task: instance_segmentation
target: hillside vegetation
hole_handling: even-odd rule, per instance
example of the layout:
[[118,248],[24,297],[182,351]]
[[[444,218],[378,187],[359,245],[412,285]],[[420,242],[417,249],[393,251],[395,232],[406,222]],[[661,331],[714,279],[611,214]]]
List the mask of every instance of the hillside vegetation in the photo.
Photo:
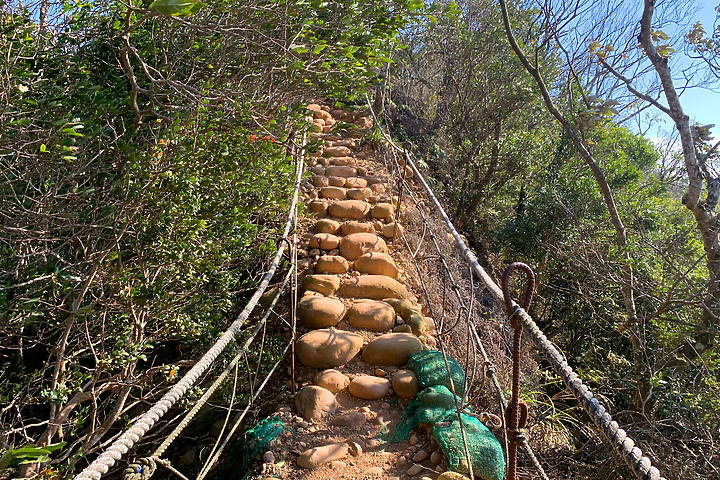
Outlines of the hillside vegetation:
[[[70,478],[149,403],[154,402],[221,333],[252,290],[279,240],[281,222],[290,202],[296,153],[307,127],[305,104],[320,97],[349,107],[363,103],[368,91],[396,139],[411,150],[456,223],[483,261],[497,275],[511,261],[524,261],[534,267],[540,282],[531,313],[590,386],[670,478],[714,478],[719,472],[720,370],[717,342],[720,308],[720,248],[717,209],[720,186],[717,145],[710,141],[710,128],[687,120],[670,85],[688,77],[698,89],[718,86],[718,30],[688,23],[693,4],[623,6],[621,2],[492,2],[481,0],[429,3],[416,1],[296,0],[246,2],[179,0],[88,2],[37,0],[0,2],[0,453],[0,477]],[[572,458],[592,464],[598,439],[553,373],[547,372],[542,392],[525,392],[535,422],[549,424],[561,439],[542,452],[558,474],[572,475]],[[677,145],[664,149],[641,134],[648,112],[670,119]],[[630,478],[624,472],[607,471],[608,478]]]

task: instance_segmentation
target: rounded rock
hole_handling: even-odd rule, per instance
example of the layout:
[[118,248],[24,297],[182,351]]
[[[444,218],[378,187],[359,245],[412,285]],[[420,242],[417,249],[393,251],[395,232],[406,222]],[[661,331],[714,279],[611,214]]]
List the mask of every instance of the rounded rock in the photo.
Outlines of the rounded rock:
[[317,188],[321,188],[326,187],[329,185],[328,178],[324,176],[320,175],[316,175],[312,177],[312,181],[313,185]]
[[371,223],[358,222],[354,221],[344,222],[341,226],[341,230],[343,235],[349,235],[357,233],[374,233],[375,229]]
[[347,376],[335,369],[327,369],[317,374],[313,381],[317,385],[335,394],[348,387],[350,380]]
[[392,218],[395,210],[393,205],[389,203],[379,203],[373,207],[371,214],[372,218],[383,219]]
[[341,240],[339,246],[340,254],[349,260],[354,261],[364,254],[370,252],[382,252],[387,253],[388,249],[384,240],[373,233],[356,233],[345,236]]
[[348,388],[349,393],[359,398],[370,400],[374,400],[382,398],[391,392],[391,383],[388,379],[384,378],[366,375],[359,375],[352,379]]
[[407,298],[409,294],[405,286],[401,284],[396,280],[386,276],[380,275],[361,275],[343,282],[340,288],[340,292],[346,297],[351,298],[367,298],[371,299],[398,298]]
[[330,186],[337,187],[343,187],[345,183],[345,177],[332,176],[327,178]]
[[367,186],[367,182],[364,178],[356,177],[350,177],[346,179],[344,186],[347,188],[363,188]]
[[356,200],[360,200],[367,201],[371,197],[373,192],[368,188],[351,188],[345,192],[348,198]]
[[312,385],[301,388],[297,393],[294,400],[295,406],[299,414],[307,420],[318,420],[329,414],[335,413],[337,407],[337,403],[334,395],[329,391],[321,387]]
[[337,325],[345,314],[346,307],[340,300],[326,297],[309,296],[303,298],[298,302],[297,309],[297,314],[300,321],[301,325],[310,328],[324,328]]
[[364,301],[354,303],[348,313],[348,321],[351,326],[378,332],[384,332],[389,330],[394,326],[395,320],[395,313],[393,308],[385,302],[379,301]]
[[331,157],[346,157],[350,155],[351,151],[348,147],[344,146],[335,146],[331,147],[326,147],[324,150],[324,156]]
[[298,457],[297,463],[301,468],[310,469],[318,468],[327,463],[347,457],[349,446],[345,443],[336,443],[319,447],[315,447],[307,450]]
[[340,229],[340,223],[336,221],[329,219],[320,219],[315,224],[315,228],[318,233],[333,234],[337,233]]
[[388,333],[374,339],[363,349],[362,356],[363,360],[367,363],[375,365],[395,365],[397,366],[406,364],[412,355],[423,350],[423,343],[415,336],[408,333]]
[[397,279],[399,276],[399,272],[392,257],[388,254],[383,252],[369,252],[360,256],[355,262],[354,267],[358,272],[376,275],[381,275]]
[[323,173],[327,176],[333,176],[346,178],[351,177],[357,176],[357,172],[356,168],[349,166],[344,166],[334,165],[332,166],[324,167]]
[[328,209],[328,205],[326,202],[319,200],[314,200],[308,204],[308,208],[312,213],[319,214],[323,215],[327,213]]
[[402,398],[413,398],[419,392],[419,383],[416,374],[410,370],[399,370],[392,375],[392,386],[396,394]]
[[318,329],[302,335],[296,342],[296,352],[301,362],[308,367],[323,369],[338,367],[346,364],[362,349],[363,337],[355,333],[331,329]]
[[337,200],[341,200],[346,198],[346,191],[344,188],[337,186],[327,186],[321,188],[319,193],[320,197],[324,198]]
[[358,220],[364,219],[370,210],[370,206],[368,203],[356,200],[340,200],[330,205],[328,211],[331,216],[338,218],[348,218]]
[[363,413],[358,411],[353,411],[338,415],[331,420],[331,424],[337,426],[344,426],[354,428],[358,428],[362,426],[366,423],[367,419]]
[[334,235],[326,233],[318,233],[312,236],[308,243],[311,248],[318,248],[324,250],[331,250],[337,248],[339,244],[339,238]]
[[330,159],[331,165],[348,166],[355,167],[356,165],[356,159],[352,157],[348,156],[337,156]]
[[349,265],[347,261],[344,257],[337,255],[325,255],[318,258],[315,269],[319,273],[340,274],[345,273],[349,270]]
[[332,294],[340,287],[340,280],[338,276],[334,275],[307,275],[303,278],[302,285],[304,289],[320,293],[327,296]]

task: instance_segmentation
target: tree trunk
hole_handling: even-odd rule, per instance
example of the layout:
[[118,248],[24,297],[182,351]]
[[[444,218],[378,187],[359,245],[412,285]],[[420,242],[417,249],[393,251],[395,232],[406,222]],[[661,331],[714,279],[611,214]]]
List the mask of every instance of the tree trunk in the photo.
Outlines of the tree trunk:
[[[652,63],[660,79],[672,119],[679,133],[685,166],[688,177],[688,190],[682,202],[694,215],[701,236],[706,257],[706,265],[708,272],[708,291],[703,300],[703,310],[700,324],[695,332],[695,345],[691,345],[688,353],[694,356],[713,345],[715,341],[714,331],[717,327],[718,312],[720,312],[720,245],[718,245],[718,218],[714,212],[714,207],[709,207],[706,202],[701,200],[701,192],[703,184],[703,174],[696,154],[694,140],[688,116],[683,111],[679,96],[675,88],[667,58],[662,57],[653,45],[651,33],[655,2],[654,0],[645,0],[641,23],[640,41],[643,49]],[[705,181],[710,182],[711,178],[706,176]]]
[[615,242],[623,257],[622,272],[623,280],[620,286],[625,306],[626,320],[625,324],[621,326],[621,330],[628,329],[632,348],[634,365],[634,374],[637,386],[634,404],[637,410],[642,414],[646,414],[651,390],[648,381],[648,369],[642,352],[644,348],[641,337],[634,297],[634,275],[629,254],[627,250],[627,237],[626,230],[616,206],[613,194],[602,169],[587,146],[583,142],[570,121],[556,107],[551,97],[542,75],[536,65],[532,65],[523,51],[518,44],[512,32],[507,7],[506,0],[500,0],[504,27],[508,39],[511,46],[526,70],[532,75],[539,89],[546,107],[562,126],[583,160],[590,169],[602,196],[615,231]]

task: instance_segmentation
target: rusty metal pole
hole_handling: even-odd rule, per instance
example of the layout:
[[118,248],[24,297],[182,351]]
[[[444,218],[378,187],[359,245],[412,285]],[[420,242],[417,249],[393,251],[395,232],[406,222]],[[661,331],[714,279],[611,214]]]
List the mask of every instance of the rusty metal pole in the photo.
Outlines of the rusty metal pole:
[[527,405],[519,399],[520,361],[522,332],[523,328],[516,318],[517,308],[513,306],[513,302],[510,292],[510,279],[514,270],[519,269],[525,272],[527,279],[527,283],[521,306],[525,311],[529,310],[535,286],[535,278],[532,270],[527,264],[516,262],[508,266],[503,275],[502,284],[503,295],[511,326],[514,330],[512,394],[510,403],[506,411],[506,419],[508,442],[508,480],[517,480],[517,442],[518,430],[526,425],[527,417]]

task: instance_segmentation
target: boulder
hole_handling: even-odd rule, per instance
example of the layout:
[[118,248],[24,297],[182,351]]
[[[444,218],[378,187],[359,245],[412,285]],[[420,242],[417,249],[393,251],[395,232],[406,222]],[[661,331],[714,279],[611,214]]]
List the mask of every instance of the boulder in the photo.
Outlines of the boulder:
[[395,210],[393,205],[389,203],[379,203],[373,207],[371,214],[372,218],[384,219],[393,218]]
[[335,235],[324,233],[319,233],[312,236],[307,244],[312,248],[317,248],[325,250],[331,250],[339,247],[339,238]]
[[335,234],[340,230],[340,223],[336,221],[329,219],[320,219],[315,224],[315,228],[318,233]]
[[329,166],[324,168],[324,174],[328,176],[334,176],[347,178],[348,177],[353,177],[357,176],[357,171],[354,167],[346,166]]
[[348,156],[337,156],[330,159],[330,164],[333,165],[350,166],[354,167],[356,164],[356,159],[352,157]]
[[332,117],[330,113],[323,110],[316,110],[314,111],[313,112],[313,116],[315,120],[321,119],[324,123],[325,120],[332,120]]
[[383,301],[369,301],[355,302],[348,312],[348,323],[355,328],[360,328],[380,332],[384,332],[392,329],[395,323],[395,311],[391,306]]
[[370,185],[370,187],[369,187],[373,193],[380,195],[384,194],[386,190],[384,184],[380,183],[375,183],[377,184]]
[[321,200],[314,200],[308,204],[308,207],[311,212],[318,214],[326,214],[328,210],[328,204]]
[[352,221],[346,221],[341,226],[341,230],[343,235],[350,235],[356,233],[374,233],[375,229],[371,223],[367,223]]
[[359,272],[369,274],[386,276],[397,279],[399,275],[399,272],[392,257],[389,254],[381,252],[370,252],[362,255],[355,261],[354,268]]
[[311,180],[313,185],[317,188],[320,188],[325,187],[329,185],[328,178],[322,175],[314,175]]
[[322,294],[326,296],[332,295],[340,286],[340,279],[335,275],[307,275],[303,278],[302,285],[305,290],[311,290]]
[[301,299],[297,305],[297,314],[301,325],[310,328],[324,328],[337,325],[344,316],[346,311],[346,306],[340,300],[333,298],[313,296],[309,296]]
[[316,272],[320,273],[339,274],[345,273],[349,270],[349,265],[347,261],[344,257],[337,255],[325,255],[318,258],[315,268]]
[[332,176],[328,177],[329,186],[339,187],[343,187],[346,181],[344,177],[336,176]]
[[443,472],[439,477],[438,475],[437,480],[470,480],[466,476],[456,472],[447,471],[449,472]]
[[414,335],[407,333],[388,333],[374,339],[363,349],[362,356],[363,360],[368,363],[378,365],[405,365],[412,355],[423,350],[423,346],[420,340]]
[[396,313],[401,314],[404,309],[414,308],[413,304],[410,300],[403,298],[404,299],[392,298],[387,298],[382,300],[389,304],[395,309]]
[[346,198],[346,191],[344,188],[337,186],[327,186],[321,188],[319,193],[322,198],[341,200]]
[[321,111],[322,109],[320,105],[315,103],[312,103],[306,106],[307,110],[314,112]]
[[334,143],[334,146],[355,147],[357,146],[357,142],[353,139],[341,139]]
[[384,240],[373,233],[355,233],[343,237],[339,244],[340,254],[349,260],[354,261],[364,254],[370,252],[387,252],[388,248]]
[[327,369],[317,374],[313,381],[315,384],[335,394],[348,387],[350,380],[346,375],[334,369]]
[[349,447],[347,443],[337,443],[308,449],[299,456],[297,462],[298,466],[305,469],[316,469],[327,463],[345,458],[348,454]]
[[399,370],[392,375],[392,386],[396,394],[402,398],[412,398],[419,392],[419,383],[417,377],[413,371],[409,370]]
[[363,343],[363,337],[355,333],[330,329],[321,329],[312,331],[301,336],[296,343],[296,352],[301,362],[306,366],[313,368],[324,369],[337,367],[345,364],[349,361],[361,350]]
[[391,383],[388,379],[384,378],[366,375],[359,375],[352,379],[348,388],[349,393],[356,397],[369,400],[374,400],[379,399],[387,395],[391,390]]
[[337,218],[347,218],[359,220],[366,218],[367,215],[370,209],[370,205],[365,202],[354,200],[340,200],[330,205],[328,210],[330,215]]
[[372,195],[372,190],[366,187],[364,188],[352,188],[347,190],[346,193],[347,197],[351,199],[367,201]]
[[410,326],[413,334],[419,337],[425,334],[426,328],[425,321],[423,316],[421,312],[413,308],[406,308],[401,311],[400,316],[405,320],[406,324]]
[[401,324],[393,328],[392,332],[395,333],[412,333],[412,330],[410,326],[406,324]]
[[310,171],[315,175],[320,176],[324,176],[325,174],[325,167],[321,166],[315,166],[310,169]]
[[346,297],[351,298],[368,298],[380,300],[386,298],[408,298],[408,292],[406,288],[396,280],[386,276],[380,275],[362,275],[343,282],[340,288],[340,292]]
[[358,177],[350,177],[346,179],[344,186],[347,188],[363,188],[367,186],[367,182],[365,179]]
[[366,423],[367,417],[361,412],[357,411],[353,411],[338,415],[333,418],[330,423],[336,426],[344,426],[348,427],[357,428],[362,426]]
[[297,393],[294,400],[295,406],[299,414],[304,418],[308,420],[318,420],[329,414],[335,413],[337,407],[337,403],[335,397],[332,392],[321,387],[312,385],[301,388]]
[[343,146],[334,146],[330,147],[326,147],[324,150],[324,156],[331,157],[345,157],[349,156],[351,152],[350,148]]
[[399,224],[393,223],[385,224],[382,228],[382,235],[388,238],[393,238],[397,229],[397,237],[400,238],[404,232],[404,228]]

